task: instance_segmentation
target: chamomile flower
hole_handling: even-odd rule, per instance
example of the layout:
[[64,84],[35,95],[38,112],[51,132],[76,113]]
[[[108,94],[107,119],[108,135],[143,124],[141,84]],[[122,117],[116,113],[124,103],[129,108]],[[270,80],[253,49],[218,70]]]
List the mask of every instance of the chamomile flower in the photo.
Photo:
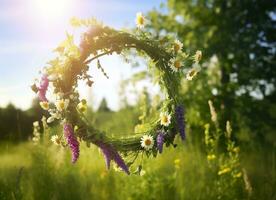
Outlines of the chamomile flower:
[[183,42],[182,44],[179,40],[175,40],[173,44],[173,49],[175,53],[177,53],[181,52],[183,46]]
[[199,63],[199,62],[202,58],[202,52],[203,51],[197,50],[194,56],[193,56],[195,63]]
[[61,141],[61,139],[58,135],[54,135],[51,137],[51,141],[56,145],[60,145]]
[[171,115],[170,115],[166,112],[161,112],[160,115],[160,121],[161,125],[165,126],[169,126],[169,125],[171,122]]
[[145,150],[149,150],[152,149],[152,148],[154,144],[154,140],[152,136],[150,135],[144,135],[141,139],[141,145]]
[[200,67],[199,66],[195,66],[189,70],[186,75],[186,79],[190,81],[191,80],[197,75],[200,70]]
[[136,15],[136,26],[139,28],[143,28],[145,25],[145,18],[141,12],[138,12]]
[[55,102],[56,108],[59,110],[57,111],[61,111],[66,110],[69,104],[69,99],[59,99],[61,100],[57,100],[56,104]]
[[56,119],[61,119],[62,116],[61,115],[59,112],[51,111],[50,110],[50,114],[51,116],[47,119],[47,123],[51,123]]
[[170,67],[173,71],[173,72],[177,72],[181,69],[182,65],[181,60],[179,58],[173,57],[175,58],[171,58],[169,61],[169,65]]

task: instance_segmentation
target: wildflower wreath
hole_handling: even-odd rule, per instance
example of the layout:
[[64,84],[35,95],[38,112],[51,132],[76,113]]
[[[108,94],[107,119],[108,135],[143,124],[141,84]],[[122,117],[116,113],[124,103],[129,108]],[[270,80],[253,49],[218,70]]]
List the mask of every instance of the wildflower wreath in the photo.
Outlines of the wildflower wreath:
[[[201,58],[201,52],[197,51],[192,57],[182,52],[182,43],[177,40],[165,37],[162,41],[155,40],[150,34],[143,31],[143,26],[145,22],[145,17],[141,14],[137,14],[136,24],[138,28],[132,33],[124,31],[119,31],[103,25],[92,19],[86,20],[72,19],[71,23],[75,26],[86,26],[90,29],[82,35],[79,46],[74,43],[73,36],[67,34],[67,39],[54,50],[58,52],[58,57],[48,62],[47,66],[42,69],[42,77],[39,83],[35,83],[32,88],[38,95],[41,107],[49,112],[48,123],[59,120],[63,128],[63,135],[59,135],[52,136],[52,141],[57,144],[62,144],[69,147],[72,153],[72,162],[75,163],[79,156],[79,147],[80,141],[85,141],[87,145],[94,144],[100,148],[105,157],[107,167],[109,170],[112,159],[120,169],[130,174],[129,166],[136,160],[126,162],[121,155],[125,157],[132,156],[136,158],[138,154],[143,153],[155,156],[163,151],[163,144],[172,145],[178,132],[183,141],[185,137],[184,112],[179,89],[181,79],[184,73],[189,81],[197,74],[200,68],[198,64]],[[103,131],[99,130],[90,123],[85,117],[86,103],[86,99],[80,99],[78,91],[78,84],[81,80],[86,82],[90,88],[93,84],[92,76],[88,74],[91,61],[96,60],[97,66],[103,73],[107,77],[108,77],[101,65],[99,58],[105,55],[120,54],[124,51],[135,48],[139,53],[148,55],[152,62],[151,66],[155,73],[159,84],[166,97],[160,110],[160,113],[152,123],[148,124],[141,124],[140,129],[130,136],[117,138],[111,136]],[[46,96],[50,91],[53,94],[55,103],[52,103]]]

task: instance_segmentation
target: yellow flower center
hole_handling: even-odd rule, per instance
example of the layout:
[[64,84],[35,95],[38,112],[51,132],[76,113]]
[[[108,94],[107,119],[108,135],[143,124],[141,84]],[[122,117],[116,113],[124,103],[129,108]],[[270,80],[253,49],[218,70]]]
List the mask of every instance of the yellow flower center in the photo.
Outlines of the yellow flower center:
[[60,142],[61,142],[59,138],[56,138],[55,141],[56,144],[60,144]]
[[144,24],[144,20],[145,21],[143,16],[139,15],[138,17],[137,15],[137,24],[142,25]]
[[162,122],[167,123],[168,121],[168,117],[167,116],[163,116],[162,118]]
[[180,50],[180,45],[176,43],[174,45],[174,51],[177,52]]
[[196,75],[196,70],[191,70],[189,74],[190,77],[192,77]]
[[174,63],[175,68],[179,69],[181,66],[181,62],[178,60],[177,59]]
[[145,145],[148,146],[150,146],[152,142],[151,141],[150,139],[146,139],[145,141]]

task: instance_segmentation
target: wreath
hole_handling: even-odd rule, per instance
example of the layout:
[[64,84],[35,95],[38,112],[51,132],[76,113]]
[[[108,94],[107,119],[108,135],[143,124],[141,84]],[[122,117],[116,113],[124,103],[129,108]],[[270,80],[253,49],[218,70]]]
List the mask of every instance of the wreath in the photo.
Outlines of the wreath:
[[[199,72],[200,68],[198,64],[202,56],[201,51],[197,51],[192,57],[182,51],[183,44],[178,40],[173,37],[167,36],[159,40],[155,39],[151,34],[144,31],[145,17],[139,13],[136,18],[137,28],[131,32],[115,30],[98,22],[94,19],[83,20],[74,18],[71,22],[75,26],[83,26],[88,27],[88,31],[82,34],[79,45],[74,44],[74,39],[72,35],[67,34],[67,39],[58,46],[55,50],[59,55],[54,59],[50,60],[41,72],[42,76],[41,81],[33,84],[32,88],[38,95],[41,107],[49,113],[47,120],[47,124],[57,120],[63,125],[63,135],[55,135],[50,139],[56,144],[62,144],[69,147],[72,153],[72,163],[75,163],[79,157],[80,151],[79,149],[80,141],[85,141],[89,147],[91,143],[100,148],[105,158],[107,168],[109,169],[111,161],[115,162],[119,168],[128,174],[130,174],[129,166],[134,163],[135,159],[128,162],[125,161],[128,156],[136,158],[138,154],[144,153],[148,156],[152,155],[155,157],[158,153],[162,153],[164,145],[169,146],[174,144],[175,137],[178,133],[183,141],[185,138],[185,129],[183,101],[179,93],[180,85],[183,75],[190,81]],[[122,54],[130,49],[136,49],[136,52],[146,55],[150,58],[151,63],[149,68],[155,72],[156,79],[162,91],[165,95],[165,99],[162,103],[158,116],[151,123],[139,124],[134,133],[129,136],[116,138],[96,128],[86,119],[85,112],[87,107],[87,103],[85,99],[80,99],[78,91],[78,85],[79,81],[85,81],[90,88],[94,83],[92,77],[88,72],[92,61],[96,60],[97,66],[103,73],[108,78],[106,73],[100,63],[99,58],[106,55],[117,54]],[[45,95],[51,92],[55,99],[53,104]]]

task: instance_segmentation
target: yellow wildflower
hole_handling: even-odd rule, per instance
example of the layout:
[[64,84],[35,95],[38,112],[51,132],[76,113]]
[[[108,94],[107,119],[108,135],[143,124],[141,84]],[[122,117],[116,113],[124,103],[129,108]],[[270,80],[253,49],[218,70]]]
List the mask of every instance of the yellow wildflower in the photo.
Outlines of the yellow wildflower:
[[231,168],[227,167],[222,169],[218,172],[218,175],[222,175],[230,172],[231,170]]

